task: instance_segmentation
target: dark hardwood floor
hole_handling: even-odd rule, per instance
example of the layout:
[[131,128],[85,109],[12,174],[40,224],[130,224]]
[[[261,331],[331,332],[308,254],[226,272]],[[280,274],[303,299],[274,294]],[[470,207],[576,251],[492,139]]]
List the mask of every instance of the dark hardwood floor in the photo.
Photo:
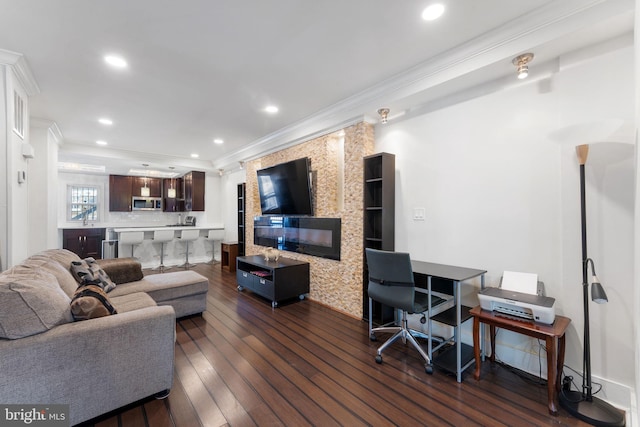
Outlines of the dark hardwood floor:
[[559,417],[550,416],[547,411],[546,386],[526,380],[500,364],[483,363],[481,381],[475,381],[470,367],[459,385],[451,375],[436,369],[433,375],[427,375],[417,353],[407,345],[395,344],[384,355],[384,364],[378,365],[374,360],[377,343],[369,342],[366,323],[350,317],[308,300],[284,304],[273,310],[269,302],[249,292],[237,293],[234,273],[221,272],[219,265],[198,265],[194,270],[210,278],[207,310],[203,315],[182,319],[177,322],[174,386],[165,400],[146,399],[85,424],[102,427],[113,426],[278,426],[331,425],[416,426],[542,426],[553,425],[580,426],[585,424],[571,417],[562,408]]

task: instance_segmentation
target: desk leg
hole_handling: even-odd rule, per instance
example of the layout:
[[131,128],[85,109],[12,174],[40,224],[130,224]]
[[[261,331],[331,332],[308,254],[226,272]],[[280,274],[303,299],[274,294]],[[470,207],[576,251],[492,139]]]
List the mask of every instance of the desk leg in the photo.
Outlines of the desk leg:
[[546,340],[547,362],[547,373],[548,403],[549,413],[556,416],[558,412],[557,407],[558,394],[556,392],[556,386],[558,367],[558,356],[557,354],[558,342],[556,337],[547,337]]
[[557,359],[556,382],[555,386],[556,390],[556,396],[561,392],[562,380],[562,375],[564,363],[565,353],[565,336],[564,334],[558,338],[558,350]]
[[490,360],[493,364],[495,361],[495,356],[496,352],[495,349],[496,345],[495,341],[496,333],[496,328],[492,323],[490,326],[490,343],[491,351]]
[[481,361],[480,336],[479,337],[480,330],[480,323],[479,318],[474,316],[473,321],[473,341],[475,361],[476,367],[474,377],[478,381],[480,378]]

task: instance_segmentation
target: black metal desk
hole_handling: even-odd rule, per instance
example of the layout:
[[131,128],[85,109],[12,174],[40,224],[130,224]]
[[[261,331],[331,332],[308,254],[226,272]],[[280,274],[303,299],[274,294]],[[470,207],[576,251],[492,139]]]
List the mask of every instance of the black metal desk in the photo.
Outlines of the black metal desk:
[[[454,330],[454,345],[444,351],[434,361],[432,353],[450,340],[447,340],[434,349],[432,340],[428,340],[428,356],[435,364],[455,373],[458,382],[462,382],[462,372],[474,362],[473,347],[462,343],[461,340],[460,327],[463,322],[471,318],[469,311],[471,307],[462,306],[461,301],[460,287],[462,282],[479,276],[481,281],[481,288],[484,289],[484,276],[486,270],[474,269],[413,260],[411,262],[417,287],[424,287],[426,281],[426,288],[429,295],[433,290],[432,279],[439,279],[436,291],[453,295],[455,305],[451,309],[433,316],[433,320],[453,326]],[[428,333],[432,337],[431,314],[429,311]],[[449,282],[451,286],[441,283],[444,281]]]

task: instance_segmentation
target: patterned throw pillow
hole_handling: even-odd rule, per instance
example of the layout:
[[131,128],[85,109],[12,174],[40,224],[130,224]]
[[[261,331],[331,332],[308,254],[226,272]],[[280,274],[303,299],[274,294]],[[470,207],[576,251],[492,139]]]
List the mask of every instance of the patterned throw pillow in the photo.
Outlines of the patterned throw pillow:
[[94,258],[90,257],[80,261],[72,261],[70,269],[73,275],[81,286],[87,284],[94,284],[100,286],[105,292],[109,292],[117,286],[109,277],[103,269],[99,266]]
[[102,287],[98,284],[81,285],[75,292],[70,305],[72,315],[75,320],[86,320],[110,315],[118,313],[112,305]]

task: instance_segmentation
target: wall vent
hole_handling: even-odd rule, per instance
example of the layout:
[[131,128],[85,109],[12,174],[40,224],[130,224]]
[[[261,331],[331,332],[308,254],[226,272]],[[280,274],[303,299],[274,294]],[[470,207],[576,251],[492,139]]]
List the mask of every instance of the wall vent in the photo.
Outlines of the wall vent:
[[24,120],[25,116],[25,103],[22,97],[14,90],[14,104],[13,131],[22,139],[24,139],[24,128],[25,124]]

